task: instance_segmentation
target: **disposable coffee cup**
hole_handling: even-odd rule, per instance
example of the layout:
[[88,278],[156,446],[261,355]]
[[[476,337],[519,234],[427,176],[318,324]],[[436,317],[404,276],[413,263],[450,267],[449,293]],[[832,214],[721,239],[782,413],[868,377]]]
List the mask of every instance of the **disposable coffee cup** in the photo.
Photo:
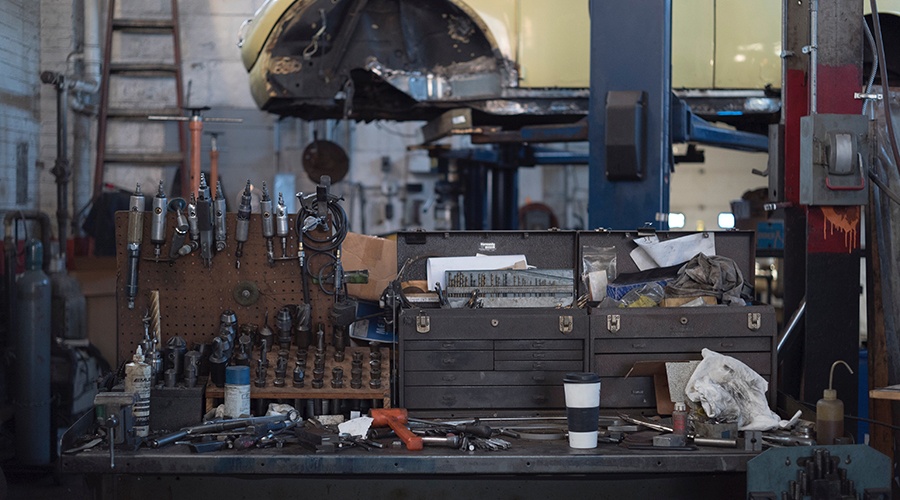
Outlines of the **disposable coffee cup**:
[[568,373],[564,378],[565,400],[566,402],[569,446],[573,448],[584,449],[596,448],[598,440],[598,427],[601,383],[599,376],[594,373]]

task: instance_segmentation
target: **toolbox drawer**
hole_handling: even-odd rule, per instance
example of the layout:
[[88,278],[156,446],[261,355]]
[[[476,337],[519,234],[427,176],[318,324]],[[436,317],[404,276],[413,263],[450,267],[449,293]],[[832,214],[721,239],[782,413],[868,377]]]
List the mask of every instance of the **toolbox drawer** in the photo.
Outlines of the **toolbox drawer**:
[[606,378],[601,377],[601,409],[622,408],[646,408],[655,406],[654,382],[652,377],[632,377],[624,378],[620,377]]
[[404,405],[410,409],[483,409],[487,408],[496,409],[518,409],[548,407],[565,407],[565,397],[563,391],[551,386],[541,385],[519,386],[509,386],[493,385],[486,386],[432,387],[409,387],[405,389],[407,401]]
[[486,385],[561,385],[567,371],[452,371],[438,372],[430,371],[428,372],[406,372],[406,387],[425,386],[452,386],[467,385],[471,386]]
[[415,351],[405,353],[404,362],[406,369],[416,371],[439,370],[492,370],[494,366],[493,353],[489,351]]
[[498,350],[519,350],[523,351],[536,350],[580,350],[583,346],[583,340],[553,340],[536,339],[532,340],[498,340],[494,342],[494,348]]
[[603,337],[594,341],[594,349],[596,354],[629,353],[664,353],[699,352],[704,348],[723,353],[748,351],[753,352],[768,352],[771,347],[771,339],[763,337],[718,337],[702,338],[704,337],[670,339],[666,338],[636,338],[626,339],[618,338],[612,339]]
[[[594,371],[601,377],[607,377],[626,376],[635,363],[645,361],[686,361],[703,359],[699,351],[690,353],[661,353],[649,355],[644,353],[596,355]],[[741,361],[761,375],[769,375],[772,369],[771,364],[771,357],[769,353],[730,353],[731,356]]]
[[587,371],[590,357],[588,311],[577,309],[495,309],[407,309],[401,311],[399,323],[400,372],[399,401],[403,407],[418,409],[460,409],[464,408],[497,409],[507,408],[536,410],[565,408],[563,380],[566,373]]
[[491,350],[493,346],[493,342],[489,340],[421,340],[423,341],[410,342],[407,346],[407,351],[451,351],[474,350]]
[[552,350],[540,351],[504,351],[498,350],[494,352],[495,362],[504,361],[577,361],[580,365],[584,355],[583,350],[562,350],[556,351]]

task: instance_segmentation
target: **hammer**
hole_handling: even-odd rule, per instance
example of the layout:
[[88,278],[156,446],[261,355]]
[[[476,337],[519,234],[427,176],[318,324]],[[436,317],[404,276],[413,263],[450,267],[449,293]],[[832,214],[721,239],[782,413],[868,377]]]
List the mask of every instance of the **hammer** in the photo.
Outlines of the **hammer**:
[[423,450],[423,441],[421,437],[414,434],[406,426],[408,419],[408,413],[406,409],[398,408],[382,408],[378,409],[372,408],[369,415],[373,418],[372,427],[382,427],[389,426],[397,435],[406,446],[407,450]]

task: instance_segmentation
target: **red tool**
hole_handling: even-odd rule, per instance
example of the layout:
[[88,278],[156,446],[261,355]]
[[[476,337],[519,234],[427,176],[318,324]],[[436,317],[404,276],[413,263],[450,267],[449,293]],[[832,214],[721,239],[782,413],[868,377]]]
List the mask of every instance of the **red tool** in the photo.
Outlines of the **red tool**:
[[414,434],[406,425],[408,418],[408,413],[406,409],[398,408],[391,408],[389,409],[371,409],[370,416],[373,418],[372,427],[383,427],[388,426],[392,429],[405,445],[408,450],[423,450],[423,442],[422,438]]

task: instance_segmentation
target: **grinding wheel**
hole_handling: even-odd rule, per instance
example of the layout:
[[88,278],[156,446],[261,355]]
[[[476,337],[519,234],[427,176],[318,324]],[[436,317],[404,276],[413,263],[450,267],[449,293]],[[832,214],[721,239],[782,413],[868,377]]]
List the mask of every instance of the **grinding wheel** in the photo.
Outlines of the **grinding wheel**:
[[339,182],[346,176],[349,166],[349,160],[347,155],[341,146],[333,142],[325,140],[315,140],[307,146],[304,150],[302,158],[302,163],[304,170],[313,182],[318,183],[323,175],[330,176],[332,182]]

